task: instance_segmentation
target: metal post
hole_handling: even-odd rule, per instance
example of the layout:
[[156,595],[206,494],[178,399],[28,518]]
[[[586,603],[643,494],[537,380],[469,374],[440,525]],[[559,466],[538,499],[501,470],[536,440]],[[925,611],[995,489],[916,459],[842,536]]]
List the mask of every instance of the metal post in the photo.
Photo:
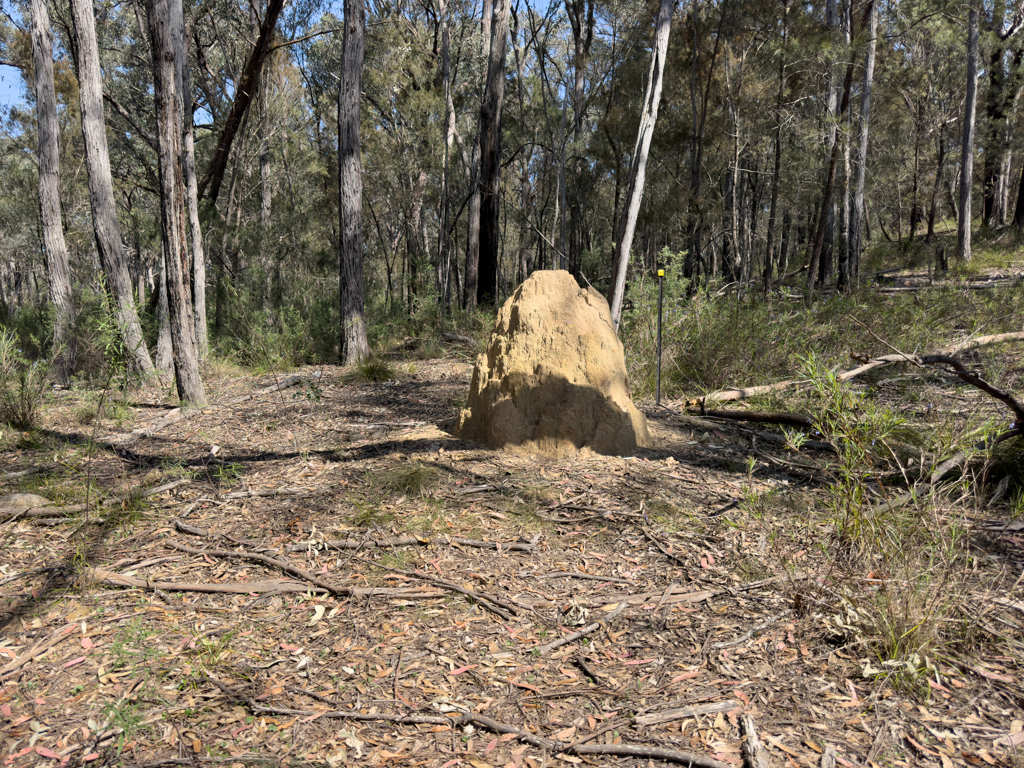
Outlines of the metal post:
[[662,320],[663,298],[664,270],[659,268],[658,273],[659,286],[658,307],[657,338],[657,371],[656,394],[656,405],[660,406],[661,384],[662,350]]

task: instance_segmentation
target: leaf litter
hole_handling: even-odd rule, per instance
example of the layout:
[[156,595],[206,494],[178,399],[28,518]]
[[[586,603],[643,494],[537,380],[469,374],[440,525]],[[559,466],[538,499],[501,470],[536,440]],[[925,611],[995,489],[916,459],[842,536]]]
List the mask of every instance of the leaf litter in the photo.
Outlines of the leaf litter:
[[[15,518],[6,522],[0,584],[0,700],[4,765],[163,765],[201,763],[294,765],[501,766],[689,764],[1019,766],[1024,745],[1020,592],[1016,588],[993,595],[984,586],[1022,568],[1019,550],[986,560],[978,572],[977,608],[1006,640],[1000,650],[938,662],[914,691],[897,685],[874,657],[833,627],[830,561],[822,553],[828,527],[807,514],[819,490],[779,449],[752,446],[746,429],[668,414],[645,403],[656,445],[628,458],[581,455],[558,459],[489,450],[448,434],[471,371],[463,362],[427,361],[396,382],[360,383],[331,366],[284,379],[240,377],[208,383],[215,406],[169,416],[160,390],[141,390],[129,406],[134,418],[99,446],[73,419],[76,392],[65,392],[45,417],[49,441],[2,455],[5,487],[42,493],[72,514]],[[745,462],[756,451],[776,457],[752,470]],[[775,493],[788,499],[788,506],[750,503]]]

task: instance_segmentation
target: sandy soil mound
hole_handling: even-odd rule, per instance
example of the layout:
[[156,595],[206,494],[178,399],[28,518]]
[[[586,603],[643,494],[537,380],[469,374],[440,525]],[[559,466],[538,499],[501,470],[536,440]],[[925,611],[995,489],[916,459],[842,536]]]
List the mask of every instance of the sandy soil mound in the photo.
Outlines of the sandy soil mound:
[[518,446],[530,451],[559,454],[586,448],[605,455],[630,454],[650,441],[645,417],[634,407],[629,392],[622,345],[613,329],[607,301],[593,289],[582,290],[567,271],[541,271],[535,273],[517,289],[501,309],[486,352],[477,359],[467,406],[460,415],[457,434],[464,439],[473,440],[498,448]]

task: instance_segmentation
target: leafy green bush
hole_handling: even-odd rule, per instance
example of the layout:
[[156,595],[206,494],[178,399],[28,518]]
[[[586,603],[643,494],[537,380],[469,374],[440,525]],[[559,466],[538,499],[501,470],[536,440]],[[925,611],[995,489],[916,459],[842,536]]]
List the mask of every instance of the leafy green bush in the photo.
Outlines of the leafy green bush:
[[23,355],[16,334],[8,329],[0,329],[0,421],[19,429],[29,429],[34,426],[45,399],[48,386],[49,363],[46,359],[30,361]]

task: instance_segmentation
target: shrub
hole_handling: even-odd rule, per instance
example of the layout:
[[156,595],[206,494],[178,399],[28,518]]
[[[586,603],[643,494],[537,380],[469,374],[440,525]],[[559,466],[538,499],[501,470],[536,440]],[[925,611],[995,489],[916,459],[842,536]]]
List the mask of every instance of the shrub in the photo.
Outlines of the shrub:
[[29,429],[34,426],[44,401],[48,387],[49,362],[45,360],[28,361],[19,347],[17,336],[12,330],[0,329],[0,421],[19,429]]

